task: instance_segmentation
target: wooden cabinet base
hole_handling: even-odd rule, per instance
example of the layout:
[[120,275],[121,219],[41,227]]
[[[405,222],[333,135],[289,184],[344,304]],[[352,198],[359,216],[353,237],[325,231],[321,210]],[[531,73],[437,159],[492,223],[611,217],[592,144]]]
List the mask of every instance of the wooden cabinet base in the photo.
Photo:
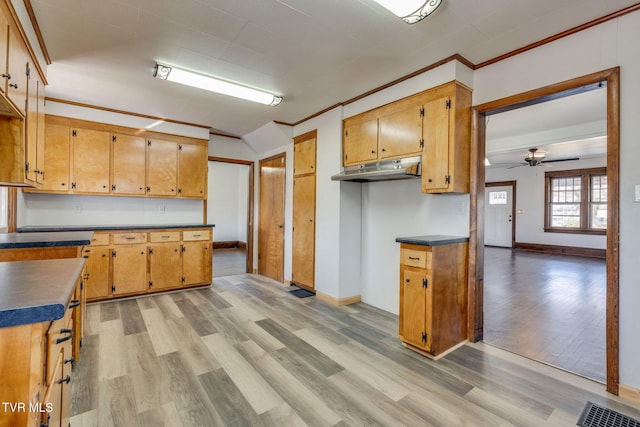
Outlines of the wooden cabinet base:
[[437,360],[443,357],[457,349],[465,344],[468,341],[466,340],[435,356],[432,354],[423,350],[408,343],[404,342],[401,343],[403,346],[411,350],[420,354],[433,360]]

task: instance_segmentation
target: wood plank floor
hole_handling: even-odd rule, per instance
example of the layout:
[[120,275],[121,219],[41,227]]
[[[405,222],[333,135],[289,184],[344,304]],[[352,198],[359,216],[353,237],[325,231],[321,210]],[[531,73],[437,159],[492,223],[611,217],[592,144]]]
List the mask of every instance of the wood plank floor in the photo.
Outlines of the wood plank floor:
[[223,249],[215,249],[213,252],[213,277],[222,277],[246,273],[246,250],[238,248],[227,248]]
[[606,320],[606,264],[604,260],[567,256],[556,256],[512,250],[506,248],[486,247],[485,252],[484,310],[484,342],[515,353],[604,383],[606,378]]
[[614,396],[606,394],[602,385],[483,344],[467,344],[435,362],[401,346],[397,338],[397,317],[362,303],[336,308],[310,297],[302,299],[290,295],[282,285],[257,275],[241,275],[215,279],[212,288],[88,305],[83,357],[74,368],[72,384],[72,426],[88,426],[314,426],[569,426],[574,425],[587,400],[640,419],[640,407],[629,406]]

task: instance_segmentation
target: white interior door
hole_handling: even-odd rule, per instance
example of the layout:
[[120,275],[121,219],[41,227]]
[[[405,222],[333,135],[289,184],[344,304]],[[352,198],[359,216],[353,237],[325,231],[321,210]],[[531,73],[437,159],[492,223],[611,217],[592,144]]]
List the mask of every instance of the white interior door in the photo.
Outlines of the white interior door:
[[513,209],[513,186],[492,186],[485,189],[485,244],[491,246],[512,247],[513,237],[512,215]]

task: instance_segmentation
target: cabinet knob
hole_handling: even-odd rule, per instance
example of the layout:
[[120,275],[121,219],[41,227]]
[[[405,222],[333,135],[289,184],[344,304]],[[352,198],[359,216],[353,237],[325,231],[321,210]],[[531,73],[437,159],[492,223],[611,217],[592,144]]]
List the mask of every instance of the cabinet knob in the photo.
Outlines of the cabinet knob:
[[375,150],[371,150],[371,154],[375,154]]
[[15,89],[18,89],[18,84],[9,84],[9,87],[11,87]]
[[406,279],[405,280],[406,283],[410,283],[410,279],[408,278]]
[[3,72],[2,77],[8,79],[6,80],[10,80],[11,79],[11,75],[7,73],[8,74],[4,74]]

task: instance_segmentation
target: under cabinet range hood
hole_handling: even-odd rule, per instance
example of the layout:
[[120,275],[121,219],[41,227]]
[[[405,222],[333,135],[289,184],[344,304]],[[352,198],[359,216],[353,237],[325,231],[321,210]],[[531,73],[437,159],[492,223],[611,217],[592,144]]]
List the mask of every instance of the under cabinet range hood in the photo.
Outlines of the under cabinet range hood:
[[344,168],[342,173],[332,176],[331,179],[335,181],[344,181],[365,182],[374,181],[395,180],[417,178],[421,177],[421,156],[417,156],[406,158],[382,161],[359,165],[348,166]]

